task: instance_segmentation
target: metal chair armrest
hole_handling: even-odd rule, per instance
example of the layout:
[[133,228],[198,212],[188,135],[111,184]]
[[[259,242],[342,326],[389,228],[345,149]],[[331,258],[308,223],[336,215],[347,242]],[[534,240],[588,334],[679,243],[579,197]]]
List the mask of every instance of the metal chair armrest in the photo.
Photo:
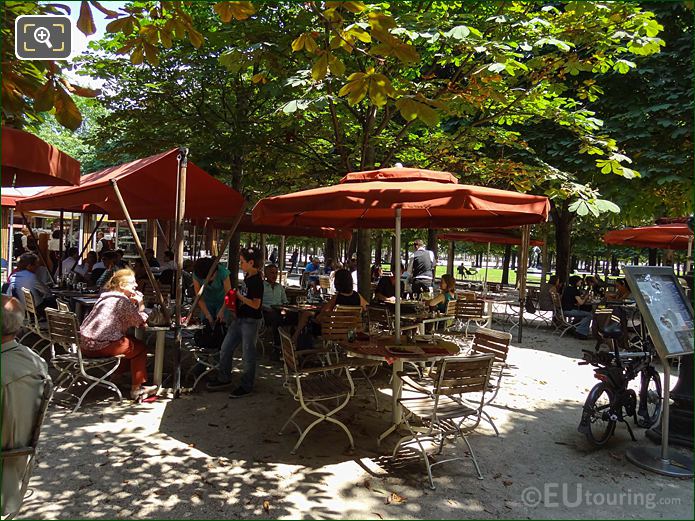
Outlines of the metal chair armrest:
[[413,389],[416,391],[426,395],[432,397],[432,391],[421,385],[414,380],[408,375],[403,372],[398,372],[397,374],[398,378],[402,381],[404,385]]

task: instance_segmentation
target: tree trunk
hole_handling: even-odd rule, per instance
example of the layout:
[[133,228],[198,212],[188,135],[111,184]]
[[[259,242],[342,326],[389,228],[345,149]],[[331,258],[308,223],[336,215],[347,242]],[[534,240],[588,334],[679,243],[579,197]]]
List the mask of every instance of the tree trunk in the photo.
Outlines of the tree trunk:
[[358,286],[358,291],[367,301],[371,301],[371,279],[370,275],[371,247],[371,232],[367,229],[359,229],[357,233],[357,244],[358,250],[357,254]]
[[235,233],[229,245],[229,253],[227,265],[231,276],[231,284],[233,288],[237,288],[238,286],[239,259],[240,243],[240,232],[235,232]]
[[511,261],[510,268],[511,270],[515,270],[516,269],[517,253],[514,251],[512,251],[511,254]]
[[657,264],[657,250],[653,248],[649,248],[651,249],[648,249],[648,265],[651,266],[656,266]]
[[454,257],[455,255],[455,241],[450,241],[448,246],[447,265],[447,273],[455,277],[455,265],[454,267],[455,261]]
[[568,211],[569,201],[563,201],[561,211],[554,205],[551,206],[551,211],[555,227],[556,249],[556,270],[559,280],[564,284],[569,277],[570,269],[571,237],[571,232],[574,216]]
[[512,250],[511,252],[512,247],[510,244],[506,244],[504,252],[502,271],[502,277],[501,282],[504,286],[509,284],[509,275],[511,256]]
[[357,238],[358,236],[359,230],[358,233],[353,233],[347,250],[346,255],[345,262],[349,261],[354,255],[357,249]]
[[432,286],[435,287],[434,280],[436,276],[437,267],[438,259],[437,235],[437,230],[433,229],[428,229],[427,242],[427,249],[434,253],[434,262],[433,273]]
[[381,231],[379,231],[376,238],[375,243],[375,262],[378,264],[382,264],[383,262],[382,252],[383,238]]
[[324,261],[332,260],[336,260],[336,239],[329,238],[325,240],[324,255]]

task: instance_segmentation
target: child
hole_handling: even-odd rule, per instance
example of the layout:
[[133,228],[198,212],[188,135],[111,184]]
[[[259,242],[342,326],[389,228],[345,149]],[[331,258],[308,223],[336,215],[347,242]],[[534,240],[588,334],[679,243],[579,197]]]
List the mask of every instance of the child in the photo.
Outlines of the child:
[[211,391],[225,390],[231,386],[231,371],[234,352],[238,346],[242,345],[243,372],[240,384],[230,395],[231,398],[239,398],[251,393],[255,381],[256,359],[256,345],[259,327],[262,317],[262,303],[264,288],[259,268],[262,264],[262,254],[255,248],[246,248],[241,250],[240,257],[240,267],[245,274],[245,278],[237,294],[237,307],[236,318],[229,326],[221,347],[220,362],[218,369],[218,379],[208,382],[207,389]]

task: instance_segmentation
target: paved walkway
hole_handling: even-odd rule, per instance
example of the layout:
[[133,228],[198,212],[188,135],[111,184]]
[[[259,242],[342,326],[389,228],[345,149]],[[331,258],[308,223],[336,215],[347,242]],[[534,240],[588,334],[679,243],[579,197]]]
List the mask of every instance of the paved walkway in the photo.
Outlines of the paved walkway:
[[[478,481],[470,458],[434,467],[436,491],[430,490],[420,462],[395,465],[376,447],[375,436],[387,426],[389,413],[376,413],[366,394],[355,398],[342,414],[355,436],[357,451],[349,453],[345,436],[335,427],[325,425],[312,432],[296,456],[289,455],[296,438],[294,431],[279,437],[276,432],[295,404],[281,386],[281,366],[262,363],[255,393],[242,400],[230,400],[225,393],[196,393],[175,401],[163,400],[138,406],[106,400],[90,404],[74,415],[57,406],[52,406],[42,437],[40,460],[31,482],[32,491],[19,518],[46,519],[105,518],[229,519],[233,518],[394,519],[532,518],[693,519],[693,481],[667,478],[643,471],[626,461],[624,451],[633,445],[624,428],[619,426],[615,438],[603,450],[594,450],[576,430],[585,395],[594,382],[590,368],[576,365],[581,348],[592,343],[529,330],[522,345],[512,348],[509,360],[514,368],[491,412],[502,434],[498,437],[485,425],[469,438],[480,461],[485,480]],[[650,445],[642,429],[636,429],[639,445]],[[388,371],[382,372],[381,387],[388,388]],[[465,446],[452,449],[465,456]]]

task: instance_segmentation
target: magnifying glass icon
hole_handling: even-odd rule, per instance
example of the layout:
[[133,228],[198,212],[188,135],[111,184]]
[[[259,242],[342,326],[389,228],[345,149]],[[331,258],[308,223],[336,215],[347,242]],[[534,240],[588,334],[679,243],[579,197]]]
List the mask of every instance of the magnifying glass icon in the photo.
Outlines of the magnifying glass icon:
[[34,37],[37,42],[45,44],[49,49],[53,47],[50,41],[50,32],[47,28],[43,27],[38,27],[34,32]]

